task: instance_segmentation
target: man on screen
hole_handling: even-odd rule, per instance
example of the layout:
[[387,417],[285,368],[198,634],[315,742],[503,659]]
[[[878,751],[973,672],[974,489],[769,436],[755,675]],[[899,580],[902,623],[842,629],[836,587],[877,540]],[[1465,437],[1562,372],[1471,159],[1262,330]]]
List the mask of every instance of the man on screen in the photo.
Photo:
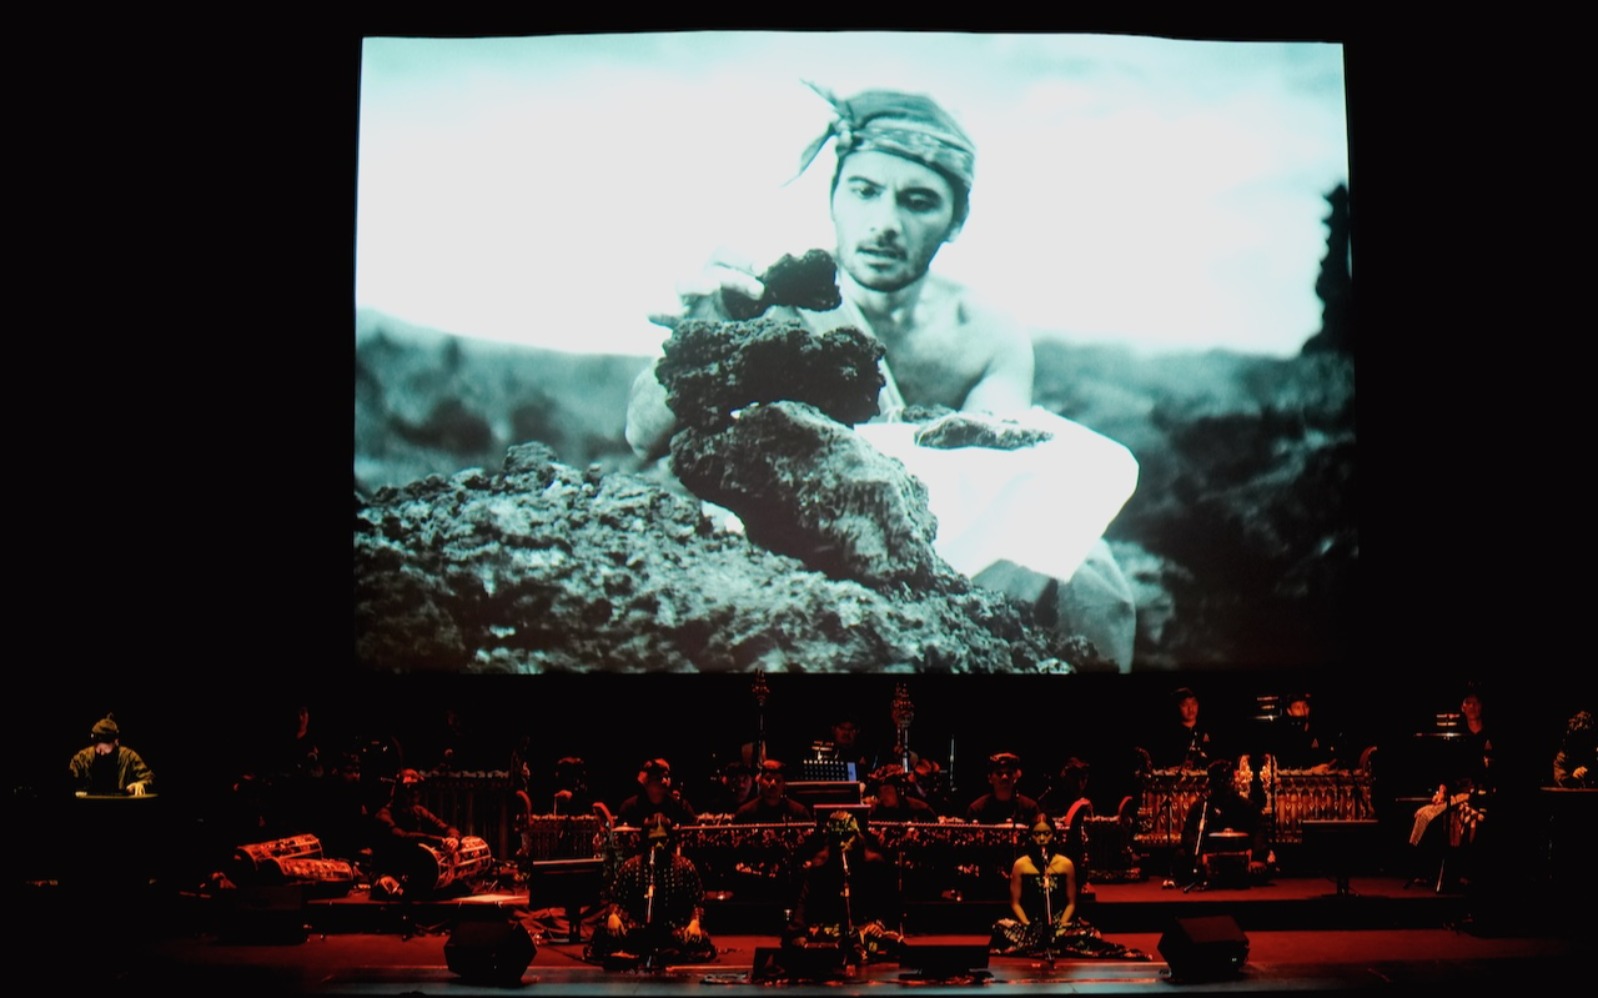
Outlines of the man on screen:
[[[878,422],[898,423],[908,407],[928,411],[955,410],[955,418],[1006,419],[1033,414],[1034,353],[1030,331],[977,299],[964,287],[929,270],[940,249],[959,235],[968,218],[975,163],[975,144],[951,115],[928,96],[891,90],[868,90],[846,100],[814,87],[831,106],[833,121],[800,157],[802,174],[829,141],[835,143],[836,165],[829,190],[841,305],[828,311],[778,307],[770,313],[796,319],[817,334],[848,326],[871,334],[884,348]],[[984,551],[962,566],[945,551],[944,556],[980,584],[1034,604],[1042,620],[1091,639],[1103,659],[1126,671],[1130,666],[1135,618],[1130,587],[1099,535],[1107,519],[1099,519],[1079,548],[1062,558],[1064,573]],[[725,321],[738,317],[740,302],[764,300],[767,290],[751,261],[722,251],[696,277],[680,285],[686,318]],[[651,365],[635,379],[627,412],[626,439],[641,458],[663,457],[679,422],[667,404],[667,394]],[[973,510],[967,537],[984,535],[992,522],[1010,518],[1017,500],[998,485],[989,507]],[[1097,465],[1083,465],[1075,479],[1074,501],[1091,490],[1083,481],[1126,479],[1126,474],[1096,474]],[[1063,503],[1053,504],[1050,521],[1022,527],[1062,535]],[[1111,444],[1110,465],[1135,477],[1135,463],[1120,445]],[[1111,516],[1131,491],[1108,483]],[[935,509],[946,535],[963,530],[956,518]],[[929,469],[910,465],[910,470],[927,482]],[[956,484],[941,493],[953,496],[965,490]],[[661,324],[674,325],[680,318],[656,317]],[[1027,546],[1012,540],[1006,552]],[[1076,434],[1097,437],[1078,425]]]
[[[966,220],[974,171],[975,146],[951,116],[926,96],[872,89],[846,101],[827,95],[837,117],[803,155],[801,173],[829,141],[836,141],[838,158],[830,192],[842,306],[829,312],[794,310],[817,333],[849,324],[874,335],[886,349],[883,413],[889,418],[909,404],[1004,414],[1023,411],[1031,404],[1034,357],[1030,337],[1023,328],[998,313],[976,304],[963,287],[930,273],[929,267],[942,245],[956,239]],[[724,252],[711,260],[703,273],[680,286],[689,318],[731,320],[727,294],[759,300],[766,294],[752,262]],[[660,457],[678,424],[652,367],[637,377],[629,407],[626,437],[640,457]]]

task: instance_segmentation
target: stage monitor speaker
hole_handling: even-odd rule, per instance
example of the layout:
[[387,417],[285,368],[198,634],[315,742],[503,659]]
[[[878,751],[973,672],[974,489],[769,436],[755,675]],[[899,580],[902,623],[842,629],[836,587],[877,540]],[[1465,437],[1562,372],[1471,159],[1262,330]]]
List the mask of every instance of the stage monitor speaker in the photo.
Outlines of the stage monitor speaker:
[[797,982],[824,982],[842,979],[845,975],[845,961],[843,952],[838,946],[811,946],[802,948],[792,947],[756,947],[753,957],[749,982],[756,983]]
[[988,971],[990,950],[987,944],[905,944],[900,951],[899,964],[904,973],[900,975],[902,981],[943,981],[968,978],[979,980],[991,977]]
[[1211,980],[1239,974],[1246,961],[1250,943],[1234,918],[1226,915],[1176,918],[1174,925],[1160,937],[1158,950],[1171,969],[1173,980]]
[[518,922],[511,920],[468,919],[460,922],[453,930],[443,949],[449,970],[464,979],[480,983],[517,984],[536,954],[536,946],[525,928]]

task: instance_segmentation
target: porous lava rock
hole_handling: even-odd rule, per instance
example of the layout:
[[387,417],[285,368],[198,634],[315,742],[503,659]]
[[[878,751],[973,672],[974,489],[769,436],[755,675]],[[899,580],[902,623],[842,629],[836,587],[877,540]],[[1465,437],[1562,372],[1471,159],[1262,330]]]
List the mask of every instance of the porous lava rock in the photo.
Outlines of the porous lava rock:
[[914,440],[917,445],[937,449],[955,449],[971,447],[1005,450],[1024,449],[1052,439],[1054,434],[1047,430],[1023,426],[1016,422],[977,414],[953,413],[933,420],[916,431]]
[[765,290],[763,296],[757,300],[733,289],[722,289],[722,303],[729,317],[735,320],[755,319],[773,306],[788,306],[817,311],[828,311],[841,307],[842,299],[837,285],[835,261],[831,254],[819,249],[812,249],[799,256],[785,255],[759,276]]
[[811,568],[878,587],[900,584],[924,588],[957,575],[935,552],[936,520],[928,508],[926,487],[898,461],[885,455],[852,430],[804,403],[777,402],[747,407],[729,424],[717,431],[684,430],[672,440],[673,467],[678,477],[694,494],[737,513],[751,541],[774,551],[799,558]]
[[741,323],[693,319],[681,321],[666,342],[655,373],[667,393],[667,404],[684,426],[713,430],[729,424],[735,411],[758,402],[790,400],[808,403],[838,422],[852,424],[865,421],[878,413],[878,395],[885,382],[879,364],[884,349],[874,338],[850,326],[821,333],[813,332],[796,320],[770,317]]
[[434,476],[354,500],[355,656],[360,667],[385,672],[693,672],[697,671],[1038,673],[1070,672],[1094,651],[1086,643],[1038,627],[1017,604],[956,578],[936,587],[876,589],[807,569],[800,561],[753,545],[746,536],[714,527],[699,502],[632,474],[566,467],[542,443],[512,447],[500,472],[469,468],[448,478]]

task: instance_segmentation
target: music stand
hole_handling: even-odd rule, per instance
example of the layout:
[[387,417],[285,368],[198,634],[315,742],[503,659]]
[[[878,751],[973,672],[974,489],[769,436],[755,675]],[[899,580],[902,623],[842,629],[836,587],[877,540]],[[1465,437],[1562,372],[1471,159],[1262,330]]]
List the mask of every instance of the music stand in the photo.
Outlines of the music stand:
[[529,881],[529,902],[543,895],[551,903],[565,909],[569,925],[568,943],[581,943],[581,913],[584,905],[599,898],[602,886],[603,858],[595,857],[578,859],[533,861]]
[[1316,857],[1322,869],[1332,873],[1336,886],[1334,897],[1357,897],[1350,889],[1350,860],[1355,853],[1369,848],[1368,840],[1379,824],[1376,820],[1306,819],[1301,821],[1302,841],[1306,852]]

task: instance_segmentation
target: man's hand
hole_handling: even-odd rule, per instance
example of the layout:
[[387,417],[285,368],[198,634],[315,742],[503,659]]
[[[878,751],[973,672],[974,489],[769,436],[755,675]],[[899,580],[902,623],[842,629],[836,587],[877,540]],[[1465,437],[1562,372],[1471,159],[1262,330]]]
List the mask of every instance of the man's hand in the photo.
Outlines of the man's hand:
[[133,796],[144,796],[148,791],[148,785],[143,781],[136,781],[128,785],[125,789],[126,793]]
[[442,841],[442,847],[447,853],[452,853],[456,852],[459,846],[459,839],[455,837],[445,837]]
[[697,918],[689,921],[684,929],[684,938],[689,941],[698,941],[703,935],[699,920]]
[[677,290],[690,318],[725,320],[744,316],[748,308],[764,298],[767,289],[758,277],[758,269],[750,256],[732,248],[719,247],[699,273],[678,283]]
[[620,933],[623,929],[623,923],[620,915],[616,913],[611,913],[606,920],[606,928],[611,933]]

